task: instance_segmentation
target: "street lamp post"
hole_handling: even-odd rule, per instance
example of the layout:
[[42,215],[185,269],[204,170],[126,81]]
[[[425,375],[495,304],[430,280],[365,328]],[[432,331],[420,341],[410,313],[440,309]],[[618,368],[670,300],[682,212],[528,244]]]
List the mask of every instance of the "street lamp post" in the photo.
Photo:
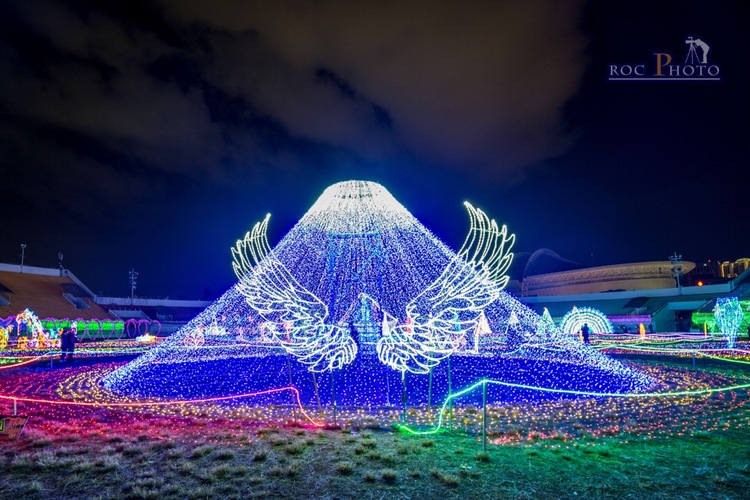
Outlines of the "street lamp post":
[[129,273],[129,277],[131,288],[131,305],[133,305],[134,299],[134,291],[136,288],[138,274],[133,267]]
[[21,246],[21,255],[20,272],[23,273],[24,260],[25,256],[25,249],[27,245],[22,243],[20,246]]
[[681,286],[680,277],[682,273],[683,266],[682,265],[682,255],[678,255],[675,250],[672,256],[668,257],[672,265],[671,269],[672,273],[672,276],[676,279],[676,283],[678,288],[678,294],[681,295]]

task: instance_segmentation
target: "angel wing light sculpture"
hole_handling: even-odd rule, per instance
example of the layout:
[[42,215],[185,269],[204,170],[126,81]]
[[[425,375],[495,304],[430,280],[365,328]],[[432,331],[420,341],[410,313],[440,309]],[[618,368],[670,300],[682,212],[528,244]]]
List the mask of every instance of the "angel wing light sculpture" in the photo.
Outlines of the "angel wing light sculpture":
[[465,340],[466,333],[476,328],[479,317],[484,308],[497,299],[501,290],[510,279],[505,274],[511,264],[513,255],[510,251],[515,240],[515,235],[509,235],[505,224],[501,228],[481,210],[466,202],[465,206],[470,217],[470,229],[460,250],[446,267],[442,274],[406,306],[406,323],[392,328],[393,321],[383,321],[383,334],[376,346],[379,359],[399,372],[426,373],[444,359],[454,353]]
[[[465,202],[470,220],[470,229],[461,248],[438,278],[406,305],[406,322],[400,325],[395,317],[384,311],[382,334],[375,347],[381,362],[400,372],[426,373],[466,343],[466,333],[475,330],[483,309],[496,300],[509,279],[505,274],[511,263],[513,255],[510,251],[515,240],[504,225],[500,228],[484,212]],[[356,359],[358,347],[347,327],[328,323],[329,310],[321,300],[299,283],[275,255],[267,241],[267,227],[270,214],[263,221],[256,224],[232,249],[234,270],[239,279],[238,288],[250,306],[260,314],[269,325],[273,340],[312,371],[322,372],[340,368]]]
[[340,368],[356,359],[357,345],[348,330],[338,325],[325,323],[328,318],[328,308],[321,300],[299,283],[275,255],[267,241],[267,227],[270,217],[269,213],[262,222],[257,223],[232,249],[234,271],[239,279],[239,290],[244,296],[248,304],[270,324],[269,330],[274,340],[289,354],[308,367],[309,371],[322,372]]

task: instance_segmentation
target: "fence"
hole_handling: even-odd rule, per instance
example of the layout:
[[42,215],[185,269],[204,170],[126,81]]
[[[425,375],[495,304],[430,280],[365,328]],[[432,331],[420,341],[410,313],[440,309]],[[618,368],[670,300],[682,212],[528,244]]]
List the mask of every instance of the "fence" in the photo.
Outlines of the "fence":
[[[134,338],[145,334],[158,335],[161,331],[161,324],[158,320],[142,319],[130,319],[125,321],[108,319],[97,319],[85,320],[81,318],[71,319],[46,318],[38,320],[45,334],[53,339],[57,337],[60,331],[66,328],[75,327],[79,341],[95,341]],[[17,316],[10,316],[6,318],[0,318],[0,328],[8,341],[17,343],[20,338],[28,337],[32,333],[30,326],[27,322],[17,320]]]

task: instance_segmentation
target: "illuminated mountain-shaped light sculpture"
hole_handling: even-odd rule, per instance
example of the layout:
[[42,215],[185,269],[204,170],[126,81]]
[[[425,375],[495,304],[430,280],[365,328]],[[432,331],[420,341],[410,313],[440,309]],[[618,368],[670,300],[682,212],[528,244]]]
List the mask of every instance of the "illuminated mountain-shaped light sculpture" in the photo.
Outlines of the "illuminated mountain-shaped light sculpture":
[[[507,235],[506,225],[501,229],[481,211],[466,203],[471,222],[470,231],[460,251],[453,256],[441,274],[405,306],[406,321],[399,326],[397,317],[383,311],[382,335],[376,342],[376,349],[381,362],[403,373],[427,373],[442,360],[454,353],[465,343],[466,334],[475,329],[484,309],[497,299],[508,278],[505,273],[512,260],[511,248],[515,238]],[[322,300],[302,285],[270,249],[266,234],[269,215],[232,248],[235,272],[240,280],[239,289],[253,310],[257,311],[271,328],[273,339],[298,361],[309,366],[310,371],[322,372],[340,368],[352,362],[356,357],[357,345],[351,335],[352,331],[345,323],[330,323],[328,309]]]
[[[265,238],[269,217],[260,222],[233,248],[234,266],[240,282],[167,341],[105,378],[104,385],[117,392],[140,395],[177,397],[228,394],[292,385],[300,389],[304,403],[378,406],[400,404],[402,387],[407,385],[410,405],[437,400],[452,391],[483,377],[552,388],[611,392],[641,390],[652,383],[647,377],[573,340],[504,291],[514,237],[477,209],[466,203],[470,223],[466,242],[455,254],[400,205],[385,188],[373,182],[349,181],[330,186],[302,218],[273,249]],[[493,389],[490,399],[534,397],[530,392]]]

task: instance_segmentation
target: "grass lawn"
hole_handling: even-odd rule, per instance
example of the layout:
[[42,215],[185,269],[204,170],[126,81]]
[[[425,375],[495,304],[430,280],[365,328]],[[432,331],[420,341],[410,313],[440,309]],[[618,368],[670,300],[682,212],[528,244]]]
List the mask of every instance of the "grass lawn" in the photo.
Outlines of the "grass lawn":
[[750,493],[750,432],[747,427],[680,438],[658,439],[641,438],[622,442],[614,438],[583,439],[568,443],[543,441],[521,445],[490,446],[485,454],[476,438],[446,433],[431,437],[408,436],[395,432],[249,428],[241,429],[220,429],[197,437],[144,433],[128,436],[103,434],[45,436],[31,430],[16,442],[2,444],[1,498],[246,498],[262,497],[319,498],[427,498],[436,497],[491,498],[581,498],[589,497],[648,498],[747,498]]

